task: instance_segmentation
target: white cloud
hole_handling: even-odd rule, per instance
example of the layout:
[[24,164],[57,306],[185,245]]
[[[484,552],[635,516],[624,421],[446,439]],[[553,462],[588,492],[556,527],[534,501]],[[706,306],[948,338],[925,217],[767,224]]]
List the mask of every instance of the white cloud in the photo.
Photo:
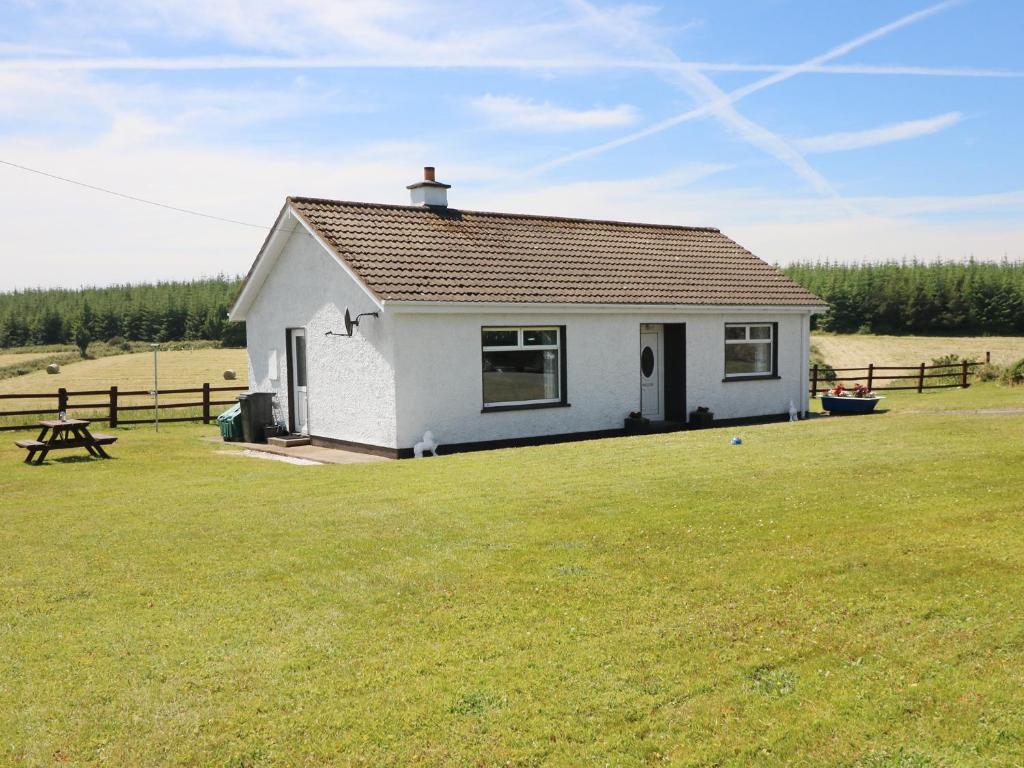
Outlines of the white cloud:
[[[491,57],[517,59],[536,57],[569,58],[591,50],[588,40],[577,39],[575,24],[554,18],[546,3],[520,3],[511,15],[504,6],[461,0],[225,0],[108,0],[94,3],[69,3],[47,15],[46,39],[84,50],[78,41],[92,33],[115,37],[138,32],[159,35],[171,42],[203,40],[229,44],[238,53],[284,53],[304,57],[361,57],[366,61],[410,61],[445,67],[447,60],[485,62]],[[50,65],[62,66],[59,59],[48,59]]]
[[892,124],[862,131],[840,132],[814,137],[799,139],[795,143],[798,148],[807,153],[826,153],[853,150],[906,140],[936,133],[960,122],[964,118],[960,112],[949,112],[935,117]]
[[[553,56],[511,55],[492,55],[484,53],[446,51],[444,57],[423,56],[414,50],[339,55],[331,54],[295,56],[251,56],[227,55],[145,57],[141,56],[96,57],[66,54],[56,58],[35,55],[28,58],[4,58],[1,63],[9,71],[208,71],[351,69],[371,69],[390,68],[434,70],[443,69],[498,69],[584,72],[589,71],[646,71],[654,73],[711,72],[755,72],[778,73],[791,69],[792,65],[767,63],[759,64],[678,60],[674,62],[653,59],[613,56],[580,52]],[[807,74],[906,76],[970,78],[1023,79],[1024,71],[973,67],[927,67],[923,66],[833,65],[806,66],[802,71]],[[20,52],[13,48],[9,53],[13,55]]]
[[[784,263],[797,259],[856,260],[866,258],[937,257],[1024,258],[1024,216],[1024,191],[988,195],[908,198],[863,198],[850,201],[869,214],[852,218],[836,201],[818,197],[782,198],[766,190],[708,188],[700,182],[730,166],[697,163],[654,176],[548,184],[535,179],[519,179],[506,167],[481,166],[442,148],[418,143],[389,143],[300,156],[235,147],[208,148],[168,144],[140,146],[102,141],[90,146],[57,148],[37,142],[0,140],[0,157],[16,157],[28,165],[161,202],[269,227],[287,194],[396,203],[408,202],[405,185],[414,180],[424,157],[435,158],[444,179],[454,185],[449,196],[454,207],[720,227],[763,258]],[[0,166],[0,205],[8,214],[0,265],[0,290],[38,285],[76,285],[190,277],[246,271],[262,241],[264,231],[194,217],[96,193]],[[938,221],[918,217],[946,214]]]
[[623,104],[610,108],[596,108],[577,110],[558,106],[547,102],[539,103],[523,98],[488,94],[472,101],[471,106],[479,113],[484,116],[492,127],[511,129],[522,129],[534,131],[566,131],[624,126],[634,123],[638,118],[637,110],[631,105]]
[[773,222],[727,225],[727,233],[766,261],[784,264],[800,261],[836,261],[846,263],[917,258],[921,260],[961,260],[973,257],[981,260],[1024,259],[1024,227],[1019,221],[989,220],[967,222],[947,221],[935,223],[914,220],[873,217],[803,221],[798,223]]
[[[435,158],[445,177],[459,185],[452,196],[455,202],[469,203],[465,188],[477,179],[494,179],[508,172],[462,160],[448,152],[416,142],[396,142],[301,155],[231,146],[213,147],[164,142],[150,144],[116,143],[107,137],[88,145],[56,147],[35,139],[0,139],[0,158],[17,158],[20,164],[161,203],[270,227],[287,195],[297,195],[408,204],[406,185],[416,180],[424,157]],[[231,274],[247,270],[267,232],[259,229],[217,222],[114,197],[0,165],[0,205],[7,213],[0,264],[0,290],[46,285],[68,286],[163,279],[182,279],[225,272]]]
[[177,136],[194,141],[215,136],[245,126],[313,114],[319,115],[371,111],[372,107],[362,100],[347,99],[338,89],[309,89],[301,81],[277,88],[249,87],[179,87],[151,82],[110,81],[84,72],[40,72],[0,70],[0,117],[13,120],[8,133],[87,141],[107,135],[108,139],[119,144],[140,143]]
[[11,56],[61,56],[70,54],[72,51],[66,49],[49,46],[30,44],[6,42],[0,42],[0,55]]

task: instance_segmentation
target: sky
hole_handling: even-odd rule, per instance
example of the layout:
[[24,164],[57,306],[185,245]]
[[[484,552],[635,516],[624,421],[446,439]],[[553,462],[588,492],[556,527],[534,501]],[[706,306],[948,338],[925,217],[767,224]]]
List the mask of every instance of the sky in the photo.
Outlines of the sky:
[[[1024,53],[1020,44],[1024,5],[1016,0],[886,0],[705,0],[628,3],[598,0],[518,0],[515,4],[448,0],[65,0],[5,0],[0,6],[0,289],[92,285],[245,273],[288,195],[404,204],[424,165],[435,165],[452,207],[717,227],[769,262],[1024,258]],[[112,196],[53,176],[120,193]]]

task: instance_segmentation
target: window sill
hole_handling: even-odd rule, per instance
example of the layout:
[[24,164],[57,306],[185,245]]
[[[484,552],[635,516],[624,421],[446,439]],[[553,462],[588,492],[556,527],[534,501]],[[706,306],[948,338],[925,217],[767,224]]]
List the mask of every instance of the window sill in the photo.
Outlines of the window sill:
[[781,376],[774,374],[762,374],[758,375],[736,376],[722,378],[723,383],[729,382],[746,381],[769,380],[780,380]]
[[571,404],[564,402],[554,402],[552,403],[538,403],[534,404],[528,403],[522,404],[485,406],[481,409],[481,413],[523,410],[541,409],[570,407]]

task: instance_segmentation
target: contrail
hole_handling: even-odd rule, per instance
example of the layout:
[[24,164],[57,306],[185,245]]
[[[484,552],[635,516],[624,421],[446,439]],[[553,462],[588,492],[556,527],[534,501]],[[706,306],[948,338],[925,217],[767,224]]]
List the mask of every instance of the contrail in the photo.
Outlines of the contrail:
[[[94,57],[78,58],[63,56],[52,58],[34,57],[0,58],[0,66],[8,70],[27,71],[203,71],[318,69],[498,69],[579,71],[630,70],[657,72],[675,71],[783,73],[795,65],[772,63],[747,63],[692,61],[669,62],[640,59],[593,58],[581,57],[570,59],[514,58],[417,59],[397,57],[354,57],[334,56],[312,57],[232,56],[158,57]],[[822,65],[804,67],[803,73],[816,74],[946,77],[1024,79],[1024,71],[976,67],[936,67],[905,65]]]
[[813,70],[870,42],[959,4],[963,0],[946,0],[892,22],[862,35],[801,63],[786,67],[775,73],[685,112],[658,122],[640,130],[616,139],[548,161],[528,170],[527,174],[537,174],[574,161],[598,155],[658,133],[680,124],[711,113],[733,104],[749,95],[796,76]]

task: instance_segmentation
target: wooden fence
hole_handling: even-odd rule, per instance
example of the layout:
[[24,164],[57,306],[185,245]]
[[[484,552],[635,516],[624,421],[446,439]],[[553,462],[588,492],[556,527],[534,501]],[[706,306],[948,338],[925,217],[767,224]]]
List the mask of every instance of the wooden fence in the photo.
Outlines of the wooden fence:
[[[812,397],[829,389],[832,383],[863,383],[871,390],[915,390],[920,393],[927,389],[932,389],[970,386],[969,377],[975,367],[980,366],[978,362],[961,361],[956,363],[933,365],[921,364],[917,366],[877,366],[871,363],[865,368],[835,368],[830,370],[838,375],[831,378],[826,378],[829,369],[815,365],[810,369],[810,392]],[[931,379],[942,379],[942,382],[932,382]],[[907,380],[907,384],[898,383]]]
[[[119,405],[119,399],[125,397],[154,396],[153,390],[120,390],[115,385],[108,389],[73,391],[61,388],[54,393],[22,393],[0,394],[0,401],[7,400],[47,399],[55,401],[54,407],[15,411],[0,411],[0,418],[5,419],[16,416],[54,416],[61,411],[106,411],[106,416],[89,415],[92,421],[108,422],[111,427],[135,424],[152,423],[154,418],[122,418],[121,414],[127,412],[130,416],[142,411],[154,411],[153,403],[142,405]],[[234,404],[235,400],[212,399],[217,393],[248,391],[247,386],[232,386],[214,387],[205,382],[200,388],[165,389],[155,393],[160,396],[196,394],[201,396],[200,400],[183,402],[163,401],[159,402],[160,422],[175,422],[198,421],[208,424],[212,422],[211,407]],[[201,409],[201,414],[166,418],[162,414],[166,409]],[[0,426],[0,431],[26,430],[36,427],[36,423]],[[78,398],[88,398],[92,402],[72,402]],[[99,400],[102,395],[105,399]]]
[[[946,365],[880,366],[870,364],[865,368],[830,369],[837,375],[833,378],[826,378],[828,369],[815,364],[810,370],[810,394],[814,396],[827,390],[832,383],[864,383],[871,390],[915,390],[920,393],[927,389],[969,386],[969,375],[982,363],[963,361]],[[0,400],[52,400],[54,405],[46,408],[12,411],[0,411],[0,419],[21,416],[54,416],[61,411],[92,411],[90,418],[94,421],[106,422],[111,426],[151,423],[153,418],[121,418],[122,413],[134,414],[155,409],[153,404],[120,405],[119,397],[154,396],[151,390],[122,391],[113,386],[108,389],[72,391],[62,388],[50,393],[22,393],[0,394]],[[208,425],[212,420],[211,407],[230,405],[236,400],[213,399],[216,393],[248,391],[247,386],[228,386],[214,387],[205,382],[201,387],[159,390],[158,396],[196,394],[201,396],[201,400],[181,402],[160,401],[159,411],[178,409],[201,409],[200,415],[169,417],[160,416],[160,422],[201,421]],[[0,425],[0,431],[24,430],[34,428],[36,423],[11,425]],[[95,399],[102,396],[106,399],[92,402],[72,402],[77,398]],[[905,385],[891,383],[907,380],[914,382]],[[106,416],[93,415],[97,411],[106,411]],[[942,383],[930,380],[943,379]]]

